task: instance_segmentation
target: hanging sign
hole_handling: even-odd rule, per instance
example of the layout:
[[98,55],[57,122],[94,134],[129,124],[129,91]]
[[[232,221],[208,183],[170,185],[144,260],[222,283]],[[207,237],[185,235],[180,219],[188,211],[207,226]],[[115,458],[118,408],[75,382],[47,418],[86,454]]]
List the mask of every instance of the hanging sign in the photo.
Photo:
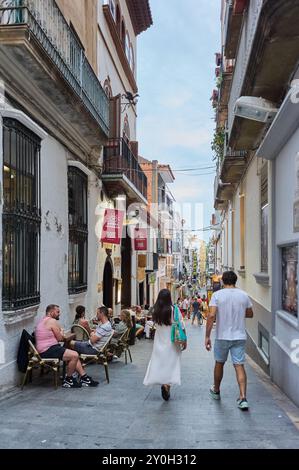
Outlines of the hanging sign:
[[104,220],[101,239],[101,243],[109,244],[120,245],[122,236],[122,232],[124,217],[124,211],[117,210],[111,209],[105,209]]
[[146,251],[147,249],[147,229],[142,228],[136,229],[138,228],[135,228],[134,233],[134,247],[135,251]]

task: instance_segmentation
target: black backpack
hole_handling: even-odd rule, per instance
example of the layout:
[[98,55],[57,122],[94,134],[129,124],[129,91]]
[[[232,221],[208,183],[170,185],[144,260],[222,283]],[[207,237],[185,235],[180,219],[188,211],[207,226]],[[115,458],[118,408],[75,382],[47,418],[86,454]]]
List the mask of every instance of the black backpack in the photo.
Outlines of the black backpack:
[[24,329],[22,332],[20,340],[18,352],[17,359],[18,370],[23,373],[25,373],[29,362],[28,357],[29,345],[28,341],[30,340],[33,344],[35,344],[34,333],[31,335]]

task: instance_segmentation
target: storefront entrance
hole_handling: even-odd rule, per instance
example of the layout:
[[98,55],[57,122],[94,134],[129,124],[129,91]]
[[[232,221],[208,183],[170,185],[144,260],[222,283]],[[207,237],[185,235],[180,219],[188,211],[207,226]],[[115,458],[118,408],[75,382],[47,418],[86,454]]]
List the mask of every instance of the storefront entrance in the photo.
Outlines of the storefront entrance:
[[103,304],[108,308],[113,308],[113,268],[111,259],[107,259],[104,270],[103,279]]

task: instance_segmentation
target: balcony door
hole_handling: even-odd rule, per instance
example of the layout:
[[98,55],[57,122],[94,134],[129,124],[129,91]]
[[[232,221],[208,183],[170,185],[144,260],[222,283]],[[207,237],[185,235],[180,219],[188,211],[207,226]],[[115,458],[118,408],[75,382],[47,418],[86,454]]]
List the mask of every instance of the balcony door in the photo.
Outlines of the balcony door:
[[119,139],[121,136],[121,96],[120,94],[116,96],[111,98],[110,99],[110,127],[109,138],[112,139]]
[[107,259],[104,270],[103,279],[103,304],[108,308],[113,308],[113,270],[112,263],[110,259]]
[[131,307],[131,262],[132,252],[131,239],[127,234],[126,238],[122,238],[122,245],[121,252],[122,258],[121,262],[122,278],[122,291],[121,302],[123,307]]

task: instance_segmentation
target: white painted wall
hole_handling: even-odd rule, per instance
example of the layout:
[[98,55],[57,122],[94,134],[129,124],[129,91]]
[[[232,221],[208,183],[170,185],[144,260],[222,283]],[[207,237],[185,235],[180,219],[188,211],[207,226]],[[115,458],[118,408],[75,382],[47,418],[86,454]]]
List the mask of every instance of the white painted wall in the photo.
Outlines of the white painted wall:
[[[229,267],[233,266],[237,274],[241,264],[240,225],[240,194],[245,193],[245,276],[238,275],[238,286],[245,291],[255,301],[258,306],[255,310],[255,314],[254,319],[247,322],[248,333],[256,344],[258,344],[258,323],[260,323],[271,333],[271,288],[262,286],[256,282],[254,274],[260,273],[260,174],[260,168],[261,162],[254,158],[249,165],[241,186],[237,190],[234,196],[233,200],[224,216],[222,244],[223,248],[223,265]],[[269,234],[269,259],[271,259],[271,237]],[[271,260],[269,266],[270,279],[271,277]],[[269,232],[271,232],[271,218],[269,224]],[[234,236],[232,240],[232,228],[234,226]],[[232,222],[232,214],[234,214],[234,224]],[[269,173],[270,188],[271,186],[270,171]]]
[[[69,154],[65,148],[52,137],[47,137],[41,144],[41,204],[42,212],[41,235],[41,278],[40,291],[41,299],[37,314],[26,320],[16,313],[20,318],[19,322],[10,326],[5,325],[3,315],[0,316],[0,340],[4,342],[5,363],[0,365],[0,387],[15,385],[19,381],[16,365],[16,357],[21,333],[24,328],[32,333],[38,319],[43,316],[47,305],[53,303],[60,305],[62,313],[60,321],[62,325],[66,330],[70,328],[74,318],[76,305],[82,304],[86,306],[89,318],[93,318],[97,306],[103,301],[103,293],[98,291],[98,284],[102,283],[104,267],[107,255],[99,242],[101,230],[95,226],[102,227],[105,207],[114,207],[110,201],[100,199],[102,183],[93,173],[89,172],[88,197],[89,232],[88,245],[88,292],[76,295],[68,295],[68,189],[67,182],[68,160],[74,160],[74,156]],[[0,165],[2,160],[2,125],[0,125]],[[116,247],[112,256],[120,256],[120,247]],[[0,213],[1,236],[2,238],[2,215]],[[2,198],[1,200],[1,212],[2,214]]]

